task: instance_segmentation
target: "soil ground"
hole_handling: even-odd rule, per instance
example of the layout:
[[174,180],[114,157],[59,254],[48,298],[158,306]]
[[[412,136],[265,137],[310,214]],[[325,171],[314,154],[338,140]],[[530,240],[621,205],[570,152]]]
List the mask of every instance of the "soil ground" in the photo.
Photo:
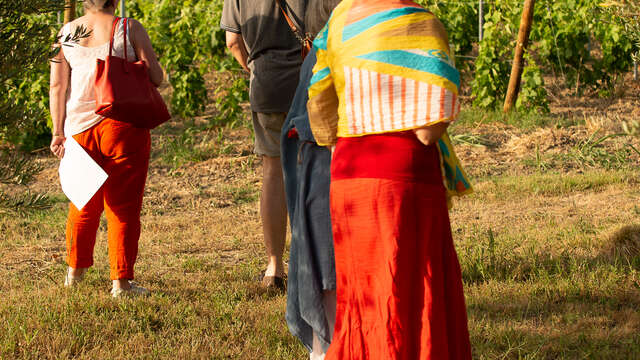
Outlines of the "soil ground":
[[[61,287],[66,267],[64,237],[67,202],[58,185],[57,161],[43,152],[35,160],[44,167],[29,190],[48,193],[53,205],[51,209],[24,214],[3,214],[0,223],[0,358],[123,358],[308,359],[305,349],[289,334],[284,319],[286,296],[263,291],[254,280],[265,267],[258,204],[262,168],[260,159],[252,155],[252,134],[247,116],[234,126],[207,126],[207,117],[216,110],[211,105],[207,116],[184,122],[173,122],[154,131],[152,157],[142,216],[143,226],[136,280],[153,291],[149,298],[115,301],[109,297],[106,221],[100,225],[94,265],[83,285],[71,290]],[[640,114],[640,86],[631,83],[613,99],[554,97],[550,114],[510,115],[480,112],[467,108],[451,130],[459,155],[473,179],[475,194],[456,200],[451,212],[452,228],[464,278],[474,359],[625,359],[640,358],[640,126],[634,125]]]

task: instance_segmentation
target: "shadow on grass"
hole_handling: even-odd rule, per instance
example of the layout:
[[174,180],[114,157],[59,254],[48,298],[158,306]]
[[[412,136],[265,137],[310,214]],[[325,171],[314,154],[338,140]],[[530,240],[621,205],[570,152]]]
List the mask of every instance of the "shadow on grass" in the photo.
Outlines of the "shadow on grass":
[[460,255],[467,292],[467,301],[471,337],[477,359],[640,359],[640,283],[637,277],[640,266],[640,225],[628,225],[613,232],[599,249],[595,250],[591,256],[579,256],[566,252],[557,255],[543,251],[521,255],[501,249],[499,253],[490,251],[492,245],[485,243],[485,257],[477,257],[474,262]]
[[483,297],[469,302],[468,309],[471,339],[475,354],[483,354],[474,358],[492,359],[638,359],[640,355],[640,315],[637,310],[640,305],[637,294],[606,295],[602,294],[558,294],[551,296],[538,296],[537,291],[525,292],[519,297]]
[[570,249],[563,249],[559,254],[544,248],[529,247],[523,251],[518,251],[496,241],[496,236],[490,228],[485,238],[476,238],[471,246],[457,248],[464,282],[468,284],[476,284],[493,280],[522,282],[596,271],[598,269],[605,269],[622,273],[627,273],[631,271],[640,271],[640,225],[629,225],[621,228],[608,237],[599,250],[589,255],[582,255],[578,256]]

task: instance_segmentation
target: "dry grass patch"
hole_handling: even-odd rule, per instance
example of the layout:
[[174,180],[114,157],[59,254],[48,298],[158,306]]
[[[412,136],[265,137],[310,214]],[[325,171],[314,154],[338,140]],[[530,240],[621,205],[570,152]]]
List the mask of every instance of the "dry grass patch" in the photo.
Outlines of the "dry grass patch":
[[[67,205],[58,185],[56,160],[42,156],[37,161],[46,168],[31,189],[48,193],[54,207],[22,216],[0,217],[0,279],[0,294],[0,359],[60,358],[213,359],[306,359],[306,350],[289,333],[284,322],[285,296],[265,293],[255,281],[265,266],[258,210],[261,164],[252,152],[251,132],[245,128],[207,126],[207,118],[195,119],[189,132],[184,131],[185,124],[173,123],[154,132],[152,158],[142,217],[143,226],[136,280],[153,291],[149,298],[114,302],[109,296],[108,263],[104,220],[99,230],[94,265],[82,286],[69,292],[61,287],[65,266],[64,231]],[[496,119],[493,113],[454,126],[453,133],[460,135],[459,155],[474,178],[475,194],[456,201],[450,217],[465,282],[474,359],[529,359],[640,358],[640,260],[637,244],[640,192],[637,156],[628,158],[618,167],[608,167],[600,160],[586,167],[569,156],[592,135],[595,128],[612,133],[614,119],[553,122],[554,118],[514,117]],[[615,137],[597,145],[598,151],[614,153],[626,142],[637,144],[636,137]]]

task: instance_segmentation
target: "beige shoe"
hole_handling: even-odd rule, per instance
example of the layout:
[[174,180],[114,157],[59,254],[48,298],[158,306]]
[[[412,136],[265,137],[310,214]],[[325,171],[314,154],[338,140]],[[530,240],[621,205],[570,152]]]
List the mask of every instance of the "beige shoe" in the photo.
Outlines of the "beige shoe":
[[113,298],[132,297],[142,296],[146,296],[150,294],[150,291],[143,287],[139,286],[133,282],[129,282],[131,286],[131,289],[114,288],[110,291]]

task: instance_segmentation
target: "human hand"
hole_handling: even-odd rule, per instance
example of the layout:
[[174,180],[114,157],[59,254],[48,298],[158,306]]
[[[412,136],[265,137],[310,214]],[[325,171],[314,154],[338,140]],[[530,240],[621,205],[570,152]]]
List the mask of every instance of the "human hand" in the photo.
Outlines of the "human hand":
[[445,132],[449,124],[448,123],[441,122],[433,125],[428,125],[424,127],[413,130],[416,136],[420,142],[427,146],[435,144],[441,137]]
[[50,145],[50,149],[53,154],[60,159],[62,159],[63,158],[65,149],[64,148],[64,143],[67,139],[62,135],[53,135],[52,140]]

